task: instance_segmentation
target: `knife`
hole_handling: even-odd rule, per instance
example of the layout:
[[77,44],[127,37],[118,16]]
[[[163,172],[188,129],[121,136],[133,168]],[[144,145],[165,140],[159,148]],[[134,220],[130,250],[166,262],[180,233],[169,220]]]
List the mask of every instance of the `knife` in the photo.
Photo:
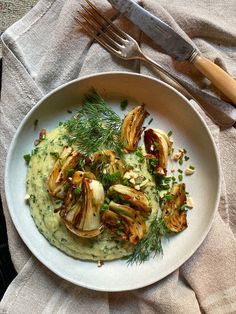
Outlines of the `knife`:
[[180,61],[188,61],[191,63],[205,76],[230,100],[236,105],[236,81],[226,72],[214,63],[200,54],[193,46],[177,33],[174,29],[157,17],[147,11],[134,1],[132,0],[108,0],[113,7],[118,10],[121,14],[126,16],[130,20],[155,42],[169,55]]

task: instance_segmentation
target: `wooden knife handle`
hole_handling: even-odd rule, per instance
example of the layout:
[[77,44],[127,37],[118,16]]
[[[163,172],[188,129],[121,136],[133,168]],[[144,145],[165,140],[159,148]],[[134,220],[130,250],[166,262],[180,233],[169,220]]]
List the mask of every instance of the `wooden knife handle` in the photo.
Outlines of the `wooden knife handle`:
[[236,81],[228,74],[222,69],[214,63],[208,59],[200,55],[197,55],[192,62],[197,69],[203,74],[226,96],[236,105]]

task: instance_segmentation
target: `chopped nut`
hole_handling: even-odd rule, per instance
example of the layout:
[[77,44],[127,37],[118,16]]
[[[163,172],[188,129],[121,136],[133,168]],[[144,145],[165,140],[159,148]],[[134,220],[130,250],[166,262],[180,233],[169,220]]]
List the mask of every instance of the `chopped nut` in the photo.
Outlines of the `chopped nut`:
[[137,179],[139,176],[137,173],[133,172],[132,177],[135,179]]
[[172,159],[176,161],[177,161],[183,158],[184,152],[179,150],[178,152],[174,152],[172,155]]
[[130,179],[131,178],[130,173],[128,170],[124,175],[123,178]]
[[133,187],[137,190],[140,190],[140,185],[137,185]]
[[150,181],[147,179],[145,180],[138,186],[142,187],[146,185],[148,185],[146,184]]
[[173,174],[176,170],[174,166],[171,170],[171,171]]
[[192,198],[191,197],[187,197],[187,203],[186,203],[188,207],[193,208],[194,204]]
[[25,195],[25,200],[29,200],[30,199],[30,195],[28,194]]
[[128,171],[124,174],[124,176],[123,177],[129,180],[129,179],[133,179],[133,180],[129,182],[131,182],[134,184],[135,184],[135,182],[133,183],[132,181],[138,178],[139,176],[139,174],[138,174],[132,170]]
[[135,179],[133,178],[132,177],[129,181],[130,183],[135,184]]
[[186,167],[185,174],[186,175],[192,175],[195,171],[196,170],[189,167],[187,169]]
[[103,266],[104,264],[104,262],[100,260],[98,260],[97,265],[99,267]]

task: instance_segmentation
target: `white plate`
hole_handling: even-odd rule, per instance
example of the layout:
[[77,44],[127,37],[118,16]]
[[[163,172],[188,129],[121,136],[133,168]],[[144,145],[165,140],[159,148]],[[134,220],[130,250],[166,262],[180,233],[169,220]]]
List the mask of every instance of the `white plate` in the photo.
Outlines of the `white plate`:
[[[68,281],[87,288],[103,291],[121,291],[135,289],[149,285],[163,278],[175,270],[193,254],[205,238],[210,228],[219,199],[220,182],[219,163],[212,138],[206,126],[201,118],[186,99],[171,87],[155,79],[142,75],[121,72],[99,74],[78,79],[62,86],[53,91],[46,96],[30,111],[22,122],[16,133],[10,148],[6,164],[5,185],[7,200],[11,216],[17,230],[27,246],[38,259],[52,271]],[[68,256],[49,244],[47,240],[39,233],[30,214],[29,208],[25,202],[25,181],[27,168],[23,156],[32,150],[34,138],[37,138],[38,132],[34,131],[34,121],[38,120],[38,129],[45,128],[49,131],[57,126],[59,122],[72,116],[66,111],[75,109],[80,102],[82,97],[89,92],[93,86],[105,99],[109,99],[116,110],[120,108],[119,101],[126,98],[132,103],[145,103],[150,114],[155,119],[150,127],[157,127],[166,131],[173,130],[175,148],[185,148],[190,159],[190,163],[196,166],[196,173],[192,176],[186,178],[187,189],[190,193],[194,201],[194,209],[188,213],[188,228],[183,232],[164,242],[164,255],[150,260],[140,265],[127,266],[126,261],[121,260],[106,262],[104,266],[98,268],[96,263],[77,260]]]

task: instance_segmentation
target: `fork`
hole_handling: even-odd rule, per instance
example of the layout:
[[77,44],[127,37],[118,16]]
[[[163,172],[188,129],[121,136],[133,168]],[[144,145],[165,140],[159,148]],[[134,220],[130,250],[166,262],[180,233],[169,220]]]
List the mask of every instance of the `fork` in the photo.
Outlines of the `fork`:
[[85,31],[107,50],[121,59],[130,60],[140,60],[154,66],[158,71],[158,73],[162,80],[176,88],[179,91],[187,98],[195,100],[208,114],[218,125],[224,128],[234,125],[234,119],[229,115],[224,114],[220,108],[224,106],[224,110],[228,108],[228,104],[201,90],[196,91],[192,85],[186,82],[172,73],[171,75],[166,69],[143,53],[135,39],[123,31],[108,18],[96,8],[94,4],[92,4],[90,0],[86,0],[88,7],[82,4],[81,5],[82,10],[78,11],[79,15],[85,20],[81,21],[77,16],[75,19]]
[[[89,9],[81,3],[81,6],[84,11],[77,11],[83,18],[86,22],[86,26],[82,23],[78,17],[75,17],[76,21],[81,25],[83,29],[106,49],[113,54],[120,58],[127,60],[140,60],[148,63],[156,67],[160,71],[159,74],[162,79],[176,88],[188,98],[193,100],[193,97],[179,81],[159,64],[152,59],[145,55],[140,48],[136,40],[128,34],[123,31],[118,27],[108,18],[102,13],[98,11],[96,7],[89,0],[85,0],[89,6]],[[164,73],[164,76],[161,74]]]

